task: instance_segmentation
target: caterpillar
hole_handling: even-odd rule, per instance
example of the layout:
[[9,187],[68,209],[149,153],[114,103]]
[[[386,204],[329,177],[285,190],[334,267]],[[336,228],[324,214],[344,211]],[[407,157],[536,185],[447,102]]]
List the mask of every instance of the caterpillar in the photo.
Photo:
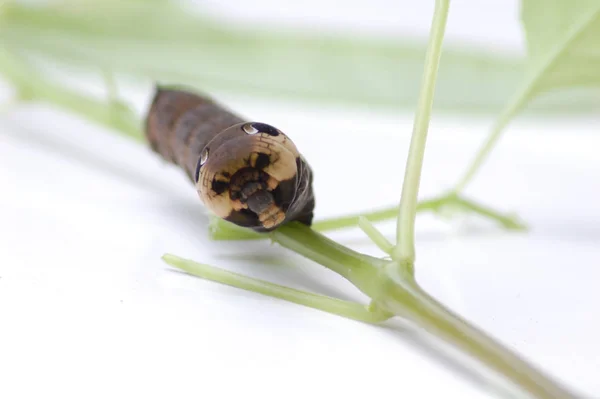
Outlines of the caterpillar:
[[182,168],[195,186],[202,203],[215,215],[234,224],[260,232],[269,232],[290,221],[297,221],[310,226],[312,222],[315,203],[313,188],[313,172],[290,138],[274,126],[242,118],[206,96],[183,89],[156,86],[153,98],[145,119],[145,136],[152,150],[168,162]]

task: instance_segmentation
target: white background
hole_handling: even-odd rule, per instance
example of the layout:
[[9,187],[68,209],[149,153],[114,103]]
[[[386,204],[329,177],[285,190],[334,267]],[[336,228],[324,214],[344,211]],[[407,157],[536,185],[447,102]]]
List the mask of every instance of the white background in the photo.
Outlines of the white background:
[[[267,398],[393,397],[414,398],[487,398],[492,394],[477,372],[467,371],[419,332],[395,322],[388,328],[375,327],[188,276],[170,269],[159,257],[167,252],[291,286],[335,296],[366,301],[350,284],[318,266],[267,242],[215,243],[207,239],[207,219],[195,192],[182,172],[165,164],[149,150],[75,118],[46,108],[27,106],[0,120],[0,398],[67,397],[128,397],[229,398],[243,396]],[[432,295],[556,377],[590,396],[598,397],[600,361],[599,283],[600,238],[598,117],[573,120],[517,120],[467,193],[472,197],[503,210],[517,212],[532,228],[527,234],[508,233],[478,219],[444,221],[427,215],[418,218],[418,280]],[[316,171],[317,218],[396,204],[399,195],[412,120],[411,114],[380,115],[349,109],[328,109],[221,96],[230,107],[280,127],[291,136]],[[257,21],[303,25],[316,22],[324,28],[346,29],[354,25],[367,32],[427,34],[432,5],[388,1],[350,2],[343,8],[323,0],[293,3],[284,11],[267,0],[250,3],[227,1],[209,2],[210,13],[246,23]],[[434,117],[422,183],[422,198],[437,194],[450,187],[471,158],[492,118]],[[500,51],[523,52],[516,2],[497,1],[481,5],[473,1],[454,1],[448,27],[449,41],[493,44]],[[358,230],[330,234],[344,244],[361,251],[381,255]],[[152,93],[144,86],[130,96],[141,110]],[[393,239],[393,223],[383,225],[388,236]]]

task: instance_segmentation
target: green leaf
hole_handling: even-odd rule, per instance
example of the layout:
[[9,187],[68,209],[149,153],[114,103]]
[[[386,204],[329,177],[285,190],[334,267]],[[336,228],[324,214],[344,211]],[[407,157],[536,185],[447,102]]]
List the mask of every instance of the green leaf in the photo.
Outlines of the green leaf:
[[[229,92],[345,105],[350,104],[374,108],[415,109],[426,44],[393,39],[332,35],[317,33],[266,30],[262,26],[242,27],[206,19],[195,11],[183,8],[180,4],[166,0],[149,2],[144,0],[114,1],[88,0],[53,3],[46,5],[5,4],[0,25],[0,45],[67,65],[77,64],[88,69],[102,69],[166,83],[184,84],[206,91],[220,90]],[[439,111],[482,112],[497,112],[517,87],[524,71],[523,60],[487,53],[447,48],[442,61],[436,96],[435,109]],[[596,110],[600,104],[600,99],[579,96],[566,102],[559,98],[549,98],[530,109],[537,111],[558,113]]]
[[[536,98],[541,95],[547,96],[551,91],[572,93],[576,89],[591,92],[593,98],[599,98],[598,89],[600,82],[600,0],[522,0],[522,19],[528,44],[527,73],[519,89],[500,114],[492,128],[490,135],[455,188],[456,193],[462,191],[473,178],[491,152],[509,122]],[[570,102],[575,100],[571,97],[566,97]]]
[[600,85],[600,0],[523,0],[522,7],[522,19],[528,46],[528,57],[527,64],[529,72],[534,76],[531,84],[534,88],[531,92],[531,97],[552,89],[577,86],[586,87],[594,85]]

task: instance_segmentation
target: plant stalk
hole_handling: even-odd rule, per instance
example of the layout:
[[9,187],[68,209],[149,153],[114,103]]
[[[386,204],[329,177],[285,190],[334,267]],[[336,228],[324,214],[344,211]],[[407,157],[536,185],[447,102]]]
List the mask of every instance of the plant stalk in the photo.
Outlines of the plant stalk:
[[468,168],[456,185],[453,191],[457,193],[463,192],[466,186],[473,178],[498,142],[505,128],[512,119],[522,108],[528,100],[532,92],[533,86],[526,86],[520,90],[514,98],[502,112],[494,124],[489,135],[483,144]]
[[415,222],[420,181],[428,130],[431,114],[442,47],[450,0],[436,0],[435,8],[425,60],[425,66],[419,100],[415,118],[410,147],[407,161],[397,222],[396,239],[396,246],[392,254],[392,258],[399,262],[400,266],[412,268],[415,260]]
[[110,129],[136,141],[143,141],[144,137],[141,133],[139,121],[135,114],[124,104],[116,101],[104,101],[87,96],[46,78],[14,51],[5,47],[0,42],[0,72],[16,89],[18,98],[15,100],[24,102],[31,101],[45,102],[54,106],[78,115]]
[[358,223],[360,227],[363,231],[371,240],[374,243],[385,253],[389,255],[393,250],[393,246],[381,232],[366,218],[361,216]]
[[388,284],[395,283],[385,292],[384,297],[379,303],[381,308],[397,315],[402,315],[430,333],[467,353],[509,381],[516,387],[536,398],[575,398],[574,394],[545,375],[540,371],[486,334],[472,325],[437,301],[421,288],[415,280],[408,280],[403,276],[399,275],[395,268],[388,268],[387,277],[391,278]]
[[289,249],[324,266],[352,282],[359,290],[368,295],[372,290],[370,286],[381,269],[386,265],[388,261],[359,253],[328,238],[307,226],[297,222],[291,222],[280,227],[269,234],[272,240]]
[[208,280],[245,290],[285,300],[291,302],[351,319],[367,323],[376,324],[383,322],[393,316],[386,312],[380,311],[374,311],[369,307],[353,302],[291,288],[277,284],[243,275],[226,270],[180,258],[170,254],[165,254],[162,259],[167,263],[189,274]]
[[270,234],[275,242],[324,266],[346,278],[360,290],[371,298],[378,309],[408,319],[434,336],[467,354],[484,366],[500,375],[523,392],[537,398],[546,399],[575,398],[576,396],[507,348],[448,309],[424,291],[413,278],[395,263],[364,255],[340,245],[306,226],[294,223],[282,227]]

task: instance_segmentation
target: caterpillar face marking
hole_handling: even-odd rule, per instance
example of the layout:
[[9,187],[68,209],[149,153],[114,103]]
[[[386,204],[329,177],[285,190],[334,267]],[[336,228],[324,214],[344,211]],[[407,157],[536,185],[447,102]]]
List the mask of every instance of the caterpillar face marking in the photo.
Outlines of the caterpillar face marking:
[[[209,150],[211,155],[205,163],[199,160],[199,171],[196,187],[204,204],[217,215],[227,220],[232,220],[241,225],[254,226],[258,223],[266,230],[270,230],[281,224],[286,218],[286,213],[291,205],[290,201],[281,201],[284,197],[279,186],[281,182],[294,181],[294,185],[291,189],[295,191],[295,178],[298,172],[296,161],[299,155],[298,150],[288,137],[274,127],[261,123],[241,123],[226,129],[209,142],[205,148]],[[226,141],[220,140],[222,134]]]
[[312,223],[314,200],[312,188],[312,171],[292,141],[283,132],[271,125],[260,122],[247,122],[206,98],[186,91],[159,89],[156,93],[147,118],[146,133],[152,148],[166,159],[183,167],[195,184],[199,196],[206,207],[216,215],[235,224],[262,232],[273,230],[285,222],[296,220],[308,225]]

